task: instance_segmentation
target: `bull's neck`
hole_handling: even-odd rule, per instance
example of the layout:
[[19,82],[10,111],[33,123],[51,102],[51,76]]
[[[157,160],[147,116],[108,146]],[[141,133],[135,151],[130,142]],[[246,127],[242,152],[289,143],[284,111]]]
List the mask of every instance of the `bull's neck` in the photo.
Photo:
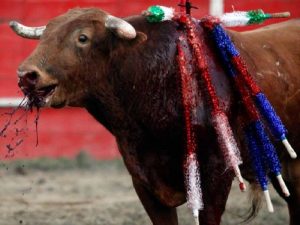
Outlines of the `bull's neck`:
[[[135,123],[140,124],[142,120],[147,119],[151,113],[156,114],[161,114],[157,111],[161,111],[163,98],[166,89],[176,87],[176,44],[177,34],[175,24],[169,23],[152,25],[139,20],[137,26],[138,30],[146,34],[148,38],[146,42],[136,45],[123,47],[111,54],[111,58],[108,65],[107,80],[110,90],[110,96],[106,98],[108,102],[102,102],[107,108],[115,107],[113,111],[122,112],[127,118],[120,118],[120,115],[116,113],[112,117],[118,117],[119,121],[125,119]],[[175,90],[167,90],[173,92],[173,98],[181,98]],[[113,98],[114,106],[110,105]],[[173,99],[174,102],[178,101]],[[117,106],[115,105],[117,101]]]

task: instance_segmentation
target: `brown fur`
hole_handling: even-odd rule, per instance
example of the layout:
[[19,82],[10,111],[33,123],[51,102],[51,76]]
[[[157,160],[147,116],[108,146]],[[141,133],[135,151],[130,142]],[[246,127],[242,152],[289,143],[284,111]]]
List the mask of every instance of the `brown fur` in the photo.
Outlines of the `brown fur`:
[[[44,86],[46,81],[58,85],[48,104],[54,107],[62,107],[67,105],[84,107],[115,136],[126,166],[132,176],[134,187],[154,225],[178,225],[175,207],[185,202],[185,192],[182,169],[184,154],[184,126],[176,60],[176,43],[178,36],[178,24],[172,21],[149,25],[141,16],[126,19],[139,31],[136,39],[129,41],[120,39],[104,27],[105,12],[94,9],[75,9],[50,21],[38,47],[26,61],[18,69],[22,71],[35,70],[39,75],[36,85],[37,89]],[[242,33],[230,32],[232,38],[243,55],[252,74],[271,101],[289,129],[289,138],[295,149],[300,149],[299,115],[300,105],[300,80],[297,76],[300,70],[300,56],[299,37],[300,24],[297,20],[254,31]],[[222,156],[216,143],[216,138],[208,119],[209,113],[204,102],[204,97],[199,88],[198,113],[196,127],[205,208],[200,213],[201,225],[219,225],[225,206],[233,178],[233,172],[226,169]],[[240,113],[230,83],[226,78],[211,42],[199,26],[199,32],[208,47],[206,51],[214,85],[238,137],[242,136],[239,130]],[[278,146],[284,167],[284,176],[291,191],[291,196],[288,200],[292,225],[299,223],[300,192],[299,187],[299,175],[293,170],[299,166],[299,160],[289,160],[282,148]],[[240,140],[244,163],[242,169],[243,174],[251,183],[255,182],[247,151]],[[87,45],[82,45],[76,40],[81,33],[86,34],[90,40]]]

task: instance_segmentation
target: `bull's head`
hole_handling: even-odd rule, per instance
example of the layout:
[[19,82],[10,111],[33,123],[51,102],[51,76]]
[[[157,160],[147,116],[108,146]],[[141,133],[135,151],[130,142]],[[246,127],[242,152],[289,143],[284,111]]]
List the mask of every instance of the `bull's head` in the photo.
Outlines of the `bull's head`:
[[[124,20],[110,15],[103,11],[96,9],[73,9],[67,13],[57,17],[50,21],[47,26],[39,27],[27,27],[15,22],[11,22],[10,25],[17,34],[25,38],[40,39],[40,43],[34,51],[20,66],[17,72],[19,79],[19,86],[28,98],[31,105],[39,107],[43,106],[62,107],[66,105],[75,106],[83,106],[83,103],[90,93],[90,88],[96,82],[100,84],[105,82],[105,76],[109,73],[106,68],[109,63],[109,57],[117,44],[130,42],[132,43],[139,38],[142,33],[136,31],[133,26]],[[89,78],[93,75],[93,79]]]

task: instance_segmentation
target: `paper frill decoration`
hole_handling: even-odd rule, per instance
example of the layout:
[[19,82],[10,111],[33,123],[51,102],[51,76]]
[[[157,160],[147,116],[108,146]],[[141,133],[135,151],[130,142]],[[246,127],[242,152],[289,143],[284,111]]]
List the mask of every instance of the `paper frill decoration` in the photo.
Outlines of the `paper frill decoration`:
[[142,12],[142,15],[146,16],[147,21],[151,23],[162,22],[162,21],[171,20],[174,16],[174,12],[176,11],[172,8],[163,6],[156,5],[154,6],[150,6],[146,11]]
[[275,13],[272,14],[268,13],[264,13],[263,10],[259,9],[260,10],[242,11],[235,11],[230,13],[226,13],[224,14],[219,18],[222,25],[227,26],[225,27],[244,26],[254,24],[258,24],[262,23],[266,20],[272,18],[282,18],[289,17],[290,13],[289,12]]
[[202,210],[204,207],[202,196],[200,170],[197,157],[196,158],[196,154],[190,154],[187,158],[185,164],[185,179],[187,190],[187,206],[192,210],[192,214],[195,221],[195,224],[199,224],[199,210]]

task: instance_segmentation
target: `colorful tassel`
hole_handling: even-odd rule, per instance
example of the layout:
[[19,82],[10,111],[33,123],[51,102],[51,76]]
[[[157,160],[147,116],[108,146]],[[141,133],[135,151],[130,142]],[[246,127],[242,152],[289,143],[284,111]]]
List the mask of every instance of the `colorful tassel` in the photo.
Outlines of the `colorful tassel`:
[[269,212],[273,212],[274,211],[272,203],[270,197],[268,189],[268,182],[265,170],[263,164],[261,156],[261,152],[255,136],[255,128],[253,128],[253,124],[249,124],[245,129],[245,134],[246,140],[250,154],[251,159],[254,171],[255,171],[257,179],[264,193],[265,199],[266,199],[267,207]]
[[285,18],[290,16],[290,13],[288,12],[276,13],[272,14],[268,13],[264,13],[263,10],[259,9],[258,10],[244,11],[235,11],[230,13],[226,13],[220,17],[220,22],[225,26],[229,27],[240,26],[244,26],[254,24],[258,24],[262,23],[266,20],[272,18]]
[[268,186],[268,182],[266,174],[264,168],[261,156],[262,153],[260,151],[259,145],[256,140],[255,133],[253,126],[253,124],[251,123],[243,130],[245,130],[245,134],[246,140],[250,154],[251,159],[254,170],[255,170],[257,179],[262,189],[262,190],[266,190]]
[[256,121],[254,124],[255,129],[257,137],[260,142],[260,145],[262,149],[262,153],[264,156],[265,160],[268,165],[268,167],[270,170],[276,177],[283,193],[287,198],[290,194],[289,191],[286,186],[285,182],[283,180],[280,172],[281,170],[281,166],[275,148],[269,139],[269,138],[264,128],[262,123],[260,121]]
[[264,155],[269,168],[276,176],[281,173],[280,172],[281,168],[280,164],[276,151],[267,134],[262,124],[260,120],[253,122],[253,124],[257,137],[260,142],[260,146],[262,147],[262,154]]
[[177,45],[178,54],[177,59],[180,71],[182,100],[183,104],[186,130],[186,137],[187,147],[186,160],[184,163],[185,177],[185,181],[187,192],[187,205],[192,211],[195,221],[199,221],[199,210],[203,209],[203,205],[201,185],[200,170],[196,155],[196,144],[194,131],[192,127],[191,120],[191,100],[192,96],[191,83],[191,73],[187,70],[186,59],[184,53],[182,49],[181,42],[185,37],[180,36],[179,41]]
[[286,135],[287,131],[278,115],[277,114],[265,95],[261,92],[255,95],[255,97],[256,103],[261,113],[268,124],[271,131],[274,136],[278,139],[280,139],[285,146],[287,150],[291,157],[292,158],[296,158],[297,156],[296,152],[293,149],[290,145],[286,137]]

